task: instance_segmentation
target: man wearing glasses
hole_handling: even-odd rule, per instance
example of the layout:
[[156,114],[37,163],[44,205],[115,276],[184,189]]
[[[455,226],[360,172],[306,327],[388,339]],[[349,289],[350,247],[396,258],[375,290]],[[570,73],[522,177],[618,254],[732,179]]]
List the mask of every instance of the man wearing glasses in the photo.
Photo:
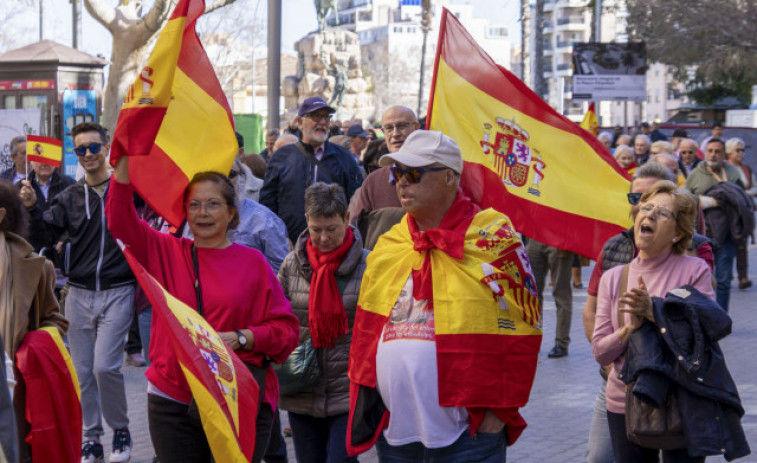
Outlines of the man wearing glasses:
[[302,133],[300,140],[296,143],[280,148],[270,160],[266,172],[263,186],[260,193],[260,202],[274,212],[284,221],[290,241],[294,243],[302,231],[307,228],[304,207],[304,191],[310,185],[318,181],[342,186],[348,198],[362,185],[362,174],[354,157],[348,150],[327,141],[331,117],[335,110],[319,97],[306,98],[301,105],[295,120]]
[[685,138],[680,142],[679,149],[679,168],[686,178],[702,160],[697,157],[698,147],[695,141],[691,139]]
[[[634,242],[633,227],[607,240],[597,260],[587,288],[587,300],[583,310],[583,319],[585,334],[590,343],[594,330],[599,284],[603,273],[616,266],[628,264],[638,253]],[[599,369],[603,379],[601,389],[595,401],[595,407],[590,427],[587,459],[588,463],[604,463],[613,461],[613,452],[607,420],[605,391],[608,375],[613,367],[609,365]],[[660,180],[677,181],[674,173],[663,165],[656,162],[648,162],[636,170],[627,195],[629,204],[633,207],[639,203],[641,196]],[[708,238],[695,233],[688,253],[693,253],[706,261],[712,270],[714,262],[712,247]]]
[[[84,433],[81,463],[91,463],[103,460],[103,447],[99,440],[104,433],[102,421],[103,416],[114,433],[109,461],[113,463],[129,461],[131,444],[125,388],[121,369],[125,340],[132,320],[135,279],[121,251],[108,231],[105,213],[105,205],[110,177],[106,161],[107,150],[105,129],[97,123],[85,122],[74,127],[71,132],[78,160],[85,172],[85,178],[62,191],[54,198],[45,212],[41,223],[32,221],[32,226],[45,229],[55,243],[65,235],[69,240],[65,251],[70,288],[66,298],[66,316],[70,322],[68,336],[72,359],[80,385]],[[22,190],[22,194],[34,191],[26,185]]]
[[[357,221],[361,211],[369,212],[381,209],[402,207],[400,203],[394,188],[390,181],[389,167],[381,167],[367,176],[360,191],[355,212],[352,217]],[[408,136],[421,127],[414,112],[409,108],[402,106],[392,106],[385,111],[382,117],[382,126],[388,151],[392,153],[399,151]],[[396,219],[387,224],[386,230],[396,223]]]
[[[521,300],[529,301],[527,282],[532,280],[522,244],[507,217],[491,209],[482,211],[458,190],[464,162],[458,145],[440,132],[418,130],[409,135],[400,149],[381,158],[379,164],[388,168],[400,204],[407,214],[401,222],[381,237],[369,256],[354,325],[350,355],[351,405],[347,444],[350,455],[361,453],[376,443],[379,461],[420,461],[438,456],[445,461],[484,461],[505,461],[506,445],[515,441],[525,425],[517,409],[526,403],[533,379],[541,338],[537,320],[526,316],[528,306],[539,312],[533,293],[530,304],[519,304]],[[505,284],[497,278],[507,279],[502,271],[516,276]],[[523,299],[510,297],[517,292]]]

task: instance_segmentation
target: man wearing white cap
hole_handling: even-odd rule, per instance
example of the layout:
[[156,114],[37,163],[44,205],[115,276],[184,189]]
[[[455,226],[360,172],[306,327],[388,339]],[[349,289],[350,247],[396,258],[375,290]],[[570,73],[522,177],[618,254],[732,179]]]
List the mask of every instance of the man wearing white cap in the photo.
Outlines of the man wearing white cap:
[[425,457],[456,461],[505,462],[506,446],[513,443],[526,425],[517,409],[526,404],[534,376],[541,337],[536,293],[526,253],[508,218],[493,209],[483,211],[458,189],[463,162],[459,147],[451,138],[435,131],[416,131],[410,134],[400,149],[381,158],[380,165],[388,166],[402,208],[407,212],[402,221],[380,237],[367,262],[354,324],[349,367],[351,402],[347,439],[348,452],[355,456],[376,444],[380,461],[424,461]]

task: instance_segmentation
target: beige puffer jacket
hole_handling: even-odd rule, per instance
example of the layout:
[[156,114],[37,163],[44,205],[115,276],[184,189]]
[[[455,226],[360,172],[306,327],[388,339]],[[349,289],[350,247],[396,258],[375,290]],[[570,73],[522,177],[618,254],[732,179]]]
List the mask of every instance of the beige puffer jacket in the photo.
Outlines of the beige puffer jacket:
[[[360,286],[366,264],[365,260],[369,251],[363,249],[362,240],[358,231],[352,226],[355,241],[335,273],[338,282],[348,280],[342,292],[342,298],[348,318],[350,333],[336,340],[333,348],[319,348],[317,353],[321,370],[321,377],[318,383],[312,390],[304,391],[292,396],[280,396],[279,407],[284,410],[316,417],[334,416],[348,412],[349,404],[349,381],[347,375],[350,343]],[[291,303],[292,309],[300,324],[300,344],[309,338],[308,309],[308,301],[312,271],[306,252],[306,245],[309,235],[307,229],[299,236],[294,250],[288,254],[281,266],[278,278],[286,296]]]

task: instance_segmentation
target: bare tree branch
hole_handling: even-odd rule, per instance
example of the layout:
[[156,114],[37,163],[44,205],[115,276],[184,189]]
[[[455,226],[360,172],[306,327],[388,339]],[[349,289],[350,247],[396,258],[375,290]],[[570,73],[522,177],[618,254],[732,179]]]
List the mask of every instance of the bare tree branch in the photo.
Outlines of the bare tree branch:
[[171,12],[175,6],[176,1],[170,0],[156,0],[153,6],[143,19],[144,27],[153,34],[160,30],[168,19]]
[[105,27],[112,32],[112,28],[116,18],[116,12],[115,8],[110,6],[103,0],[84,0],[84,4],[86,9],[93,18]]
[[236,0],[215,0],[206,4],[205,13],[206,14],[215,10],[221,8],[234,2]]

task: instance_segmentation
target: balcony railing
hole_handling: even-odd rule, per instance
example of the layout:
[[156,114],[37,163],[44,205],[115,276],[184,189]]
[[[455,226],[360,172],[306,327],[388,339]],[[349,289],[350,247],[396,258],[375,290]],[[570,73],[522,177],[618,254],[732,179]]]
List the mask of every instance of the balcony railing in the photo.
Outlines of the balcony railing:
[[582,25],[584,24],[584,20],[582,16],[572,16],[574,17],[558,18],[557,21],[557,25],[564,25],[569,24]]
[[557,65],[557,70],[560,71],[571,69],[572,69],[572,64],[570,63],[562,63]]
[[561,48],[570,47],[572,46],[572,42],[566,41],[557,41],[557,48]]

